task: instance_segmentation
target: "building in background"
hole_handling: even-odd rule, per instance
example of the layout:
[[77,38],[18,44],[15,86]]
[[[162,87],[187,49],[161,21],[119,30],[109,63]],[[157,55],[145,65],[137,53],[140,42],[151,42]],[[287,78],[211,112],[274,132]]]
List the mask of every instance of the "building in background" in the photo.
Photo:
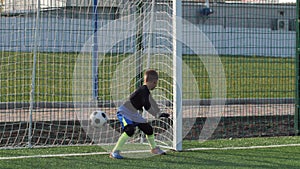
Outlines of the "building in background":
[[[25,13],[29,13],[34,11],[37,9],[37,5],[38,5],[36,0],[1,0],[1,12],[4,13],[8,14]],[[66,5],[67,0],[41,0],[40,3],[40,8],[45,10],[47,9],[56,8],[65,7]]]
[[[30,12],[34,11],[37,7],[37,1],[35,0],[0,0],[0,11],[3,13],[15,13]],[[39,7],[43,10],[48,10],[52,8],[71,7],[86,7],[91,6],[94,2],[94,0],[40,0],[41,6]],[[296,3],[296,0],[232,0],[228,1],[224,0],[181,0],[184,2],[189,3],[187,2],[196,3],[211,3],[209,4],[216,3],[232,2],[237,3]],[[134,3],[134,1],[118,0],[113,0],[109,3],[107,3],[107,1],[98,0],[98,7],[104,7],[117,8],[121,7],[125,3]],[[155,1],[158,2],[159,0]]]

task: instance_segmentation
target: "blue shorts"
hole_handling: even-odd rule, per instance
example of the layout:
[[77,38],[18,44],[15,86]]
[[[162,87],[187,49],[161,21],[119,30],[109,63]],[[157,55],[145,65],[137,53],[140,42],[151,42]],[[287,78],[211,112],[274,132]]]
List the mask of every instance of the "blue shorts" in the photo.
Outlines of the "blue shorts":
[[127,118],[123,115],[118,112],[117,115],[119,121],[120,121],[122,128],[123,129],[125,129],[123,128],[129,124],[133,125],[134,127],[139,126],[137,125],[141,123],[134,122],[131,120]]

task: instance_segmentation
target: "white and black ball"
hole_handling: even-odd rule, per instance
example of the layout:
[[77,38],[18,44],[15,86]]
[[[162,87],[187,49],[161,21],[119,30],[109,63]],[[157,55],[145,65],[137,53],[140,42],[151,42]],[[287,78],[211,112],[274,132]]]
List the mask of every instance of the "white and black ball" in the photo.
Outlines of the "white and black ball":
[[106,125],[108,120],[106,113],[102,111],[96,110],[98,111],[93,111],[90,116],[90,124],[91,126],[96,128],[100,128]]

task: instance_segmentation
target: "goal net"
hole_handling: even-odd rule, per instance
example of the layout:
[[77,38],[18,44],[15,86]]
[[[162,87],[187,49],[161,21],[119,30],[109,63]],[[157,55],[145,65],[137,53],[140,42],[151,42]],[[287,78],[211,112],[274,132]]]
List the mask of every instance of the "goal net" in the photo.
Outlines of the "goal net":
[[[11,147],[27,147],[98,144],[109,152],[118,139],[121,133],[121,127],[116,115],[117,109],[128,97],[133,91],[143,83],[143,72],[150,68],[159,71],[160,80],[157,87],[152,93],[162,112],[171,114],[169,119],[157,119],[145,111],[140,112],[154,128],[156,142],[159,146],[170,149],[180,150],[183,138],[190,130],[200,112],[198,101],[200,97],[197,79],[191,70],[191,66],[196,66],[199,59],[203,63],[202,67],[204,83],[211,84],[209,88],[211,98],[222,98],[217,95],[226,93],[215,86],[221,82],[216,80],[224,76],[216,54],[207,38],[199,32],[189,45],[182,36],[183,30],[193,32],[200,31],[181,18],[181,1],[147,0],[132,1],[128,0],[108,0],[70,1],[58,0],[54,1],[40,0],[34,1],[4,0],[1,7],[0,34],[1,51],[0,70],[0,94],[1,121],[0,146],[4,148]],[[209,118],[207,126],[200,138],[207,139],[218,122],[220,115],[218,110],[224,102],[217,99],[209,101],[208,105],[217,105],[205,107],[205,116]],[[137,129],[135,134],[128,142],[126,146],[128,150],[140,150],[149,149],[144,134]],[[89,118],[91,113],[96,110],[100,110],[106,113],[109,119],[107,125],[100,128],[95,128],[90,125]],[[182,45],[188,46],[190,53],[199,54],[191,57],[189,64],[182,62]],[[223,90],[227,86],[222,82]]]

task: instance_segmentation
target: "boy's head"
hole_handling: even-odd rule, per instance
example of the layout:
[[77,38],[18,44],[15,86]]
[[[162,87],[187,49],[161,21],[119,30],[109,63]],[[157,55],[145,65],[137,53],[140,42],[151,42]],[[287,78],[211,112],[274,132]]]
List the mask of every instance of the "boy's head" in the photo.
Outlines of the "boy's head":
[[153,90],[156,87],[158,79],[158,74],[155,70],[151,69],[147,70],[144,74],[144,84],[147,85],[147,86],[149,90]]

